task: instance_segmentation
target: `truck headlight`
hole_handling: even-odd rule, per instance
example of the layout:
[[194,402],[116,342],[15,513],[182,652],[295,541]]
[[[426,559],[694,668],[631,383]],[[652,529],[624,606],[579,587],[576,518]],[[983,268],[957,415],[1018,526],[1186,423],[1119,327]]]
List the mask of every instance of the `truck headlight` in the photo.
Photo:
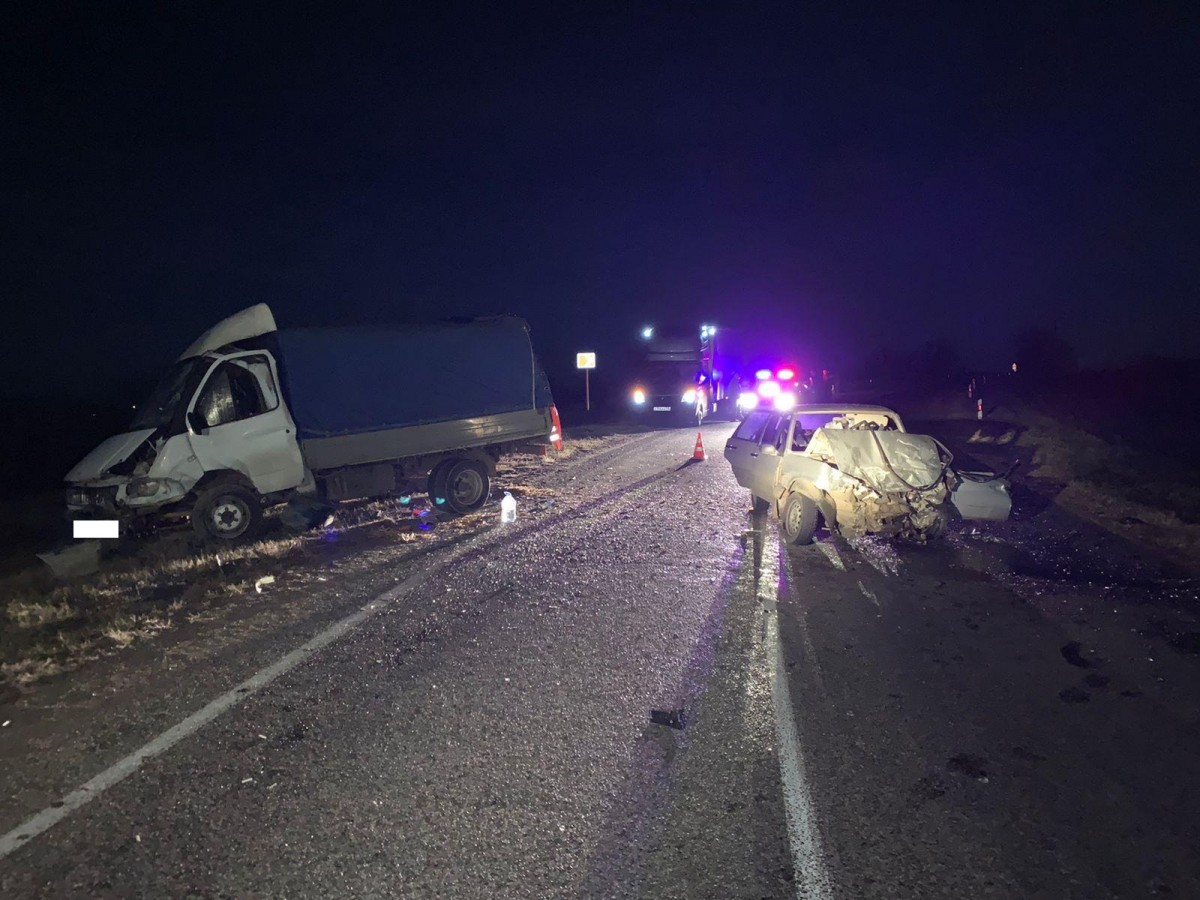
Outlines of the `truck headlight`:
[[635,405],[643,405],[646,401],[646,395],[643,389],[638,388],[633,390],[631,395],[632,401]]
[[683,394],[681,399],[683,403],[695,403],[697,393],[695,389],[688,389]]

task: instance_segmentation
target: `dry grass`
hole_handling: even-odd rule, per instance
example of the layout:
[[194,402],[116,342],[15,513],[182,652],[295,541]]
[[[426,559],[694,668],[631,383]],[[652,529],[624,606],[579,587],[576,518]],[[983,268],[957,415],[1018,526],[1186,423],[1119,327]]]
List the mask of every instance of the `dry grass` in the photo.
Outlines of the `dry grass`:
[[1075,514],[1125,538],[1153,547],[1187,568],[1200,569],[1200,474],[1156,453],[1151,446],[1135,449],[1103,439],[1078,427],[1025,409],[1015,415],[1026,426],[1017,443],[1034,451],[1030,476],[1062,485],[1055,502]]
[[[252,586],[260,576],[284,574],[303,580],[301,573],[310,559],[321,565],[333,553],[360,555],[396,545],[425,541],[441,533],[458,535],[483,528],[499,514],[495,503],[470,515],[448,519],[427,513],[428,500],[416,496],[408,504],[393,498],[340,505],[331,531],[338,539],[329,551],[324,531],[277,537],[243,546],[196,552],[186,534],[165,532],[140,547],[135,556],[105,560],[96,575],[57,582],[46,568],[33,568],[0,578],[0,684],[26,686],[152,639],[180,624],[201,624],[218,619],[221,605],[272,604],[272,588],[258,595]],[[618,433],[574,438],[563,453],[514,455],[504,458],[495,483],[497,491],[509,490],[528,511],[547,508],[560,492],[540,482],[556,462],[613,445],[625,435]]]
[[18,599],[10,602],[6,608],[7,618],[19,628],[35,628],[69,619],[76,615],[76,611],[71,605],[64,601],[41,602],[35,599],[27,600]]
[[103,636],[120,648],[127,647],[136,640],[150,638],[172,626],[169,617],[156,615],[126,616],[122,615],[115,618],[112,623],[105,627],[102,632]]

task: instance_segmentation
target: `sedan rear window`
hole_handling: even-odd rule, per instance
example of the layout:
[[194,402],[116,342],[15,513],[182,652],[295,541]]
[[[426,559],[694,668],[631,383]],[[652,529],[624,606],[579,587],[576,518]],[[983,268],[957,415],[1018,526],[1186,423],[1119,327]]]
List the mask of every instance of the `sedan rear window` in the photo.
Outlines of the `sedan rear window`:
[[738,439],[757,442],[761,439],[764,427],[772,414],[768,411],[751,411],[735,432],[734,437]]

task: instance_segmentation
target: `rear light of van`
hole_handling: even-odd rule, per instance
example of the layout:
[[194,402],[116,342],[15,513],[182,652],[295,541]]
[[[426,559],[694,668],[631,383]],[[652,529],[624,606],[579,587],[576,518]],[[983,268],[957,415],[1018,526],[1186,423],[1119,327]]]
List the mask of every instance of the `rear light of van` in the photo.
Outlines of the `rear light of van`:
[[560,417],[556,405],[550,405],[549,409],[551,420],[551,430],[549,436],[549,440],[554,449],[560,451],[563,449],[563,441]]

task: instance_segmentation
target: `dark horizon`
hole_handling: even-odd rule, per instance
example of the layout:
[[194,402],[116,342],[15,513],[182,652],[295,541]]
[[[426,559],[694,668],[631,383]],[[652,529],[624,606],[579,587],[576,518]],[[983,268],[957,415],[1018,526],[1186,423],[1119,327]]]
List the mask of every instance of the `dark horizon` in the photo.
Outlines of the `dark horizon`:
[[1190,312],[1197,293],[1200,230],[1195,10],[1183,6],[984,9],[951,5],[919,14],[798,10],[786,5],[666,5],[485,9],[472,5],[354,15],[313,8],[289,17],[229,5],[120,12],[82,4],[10,12],[6,33],[7,191],[2,256],[10,315],[3,375],[6,395],[71,390],[94,394],[164,365],[214,321],[254,302],[270,302],[282,326],[409,321],[501,312],[527,317],[542,357],[569,360],[578,349],[619,354],[644,322],[685,317],[790,334],[799,353],[839,367],[890,344],[905,352],[944,339],[974,368],[1002,367],[1021,328],[1057,330],[1089,367],[1151,355],[1193,357],[1200,347],[1200,319]]

